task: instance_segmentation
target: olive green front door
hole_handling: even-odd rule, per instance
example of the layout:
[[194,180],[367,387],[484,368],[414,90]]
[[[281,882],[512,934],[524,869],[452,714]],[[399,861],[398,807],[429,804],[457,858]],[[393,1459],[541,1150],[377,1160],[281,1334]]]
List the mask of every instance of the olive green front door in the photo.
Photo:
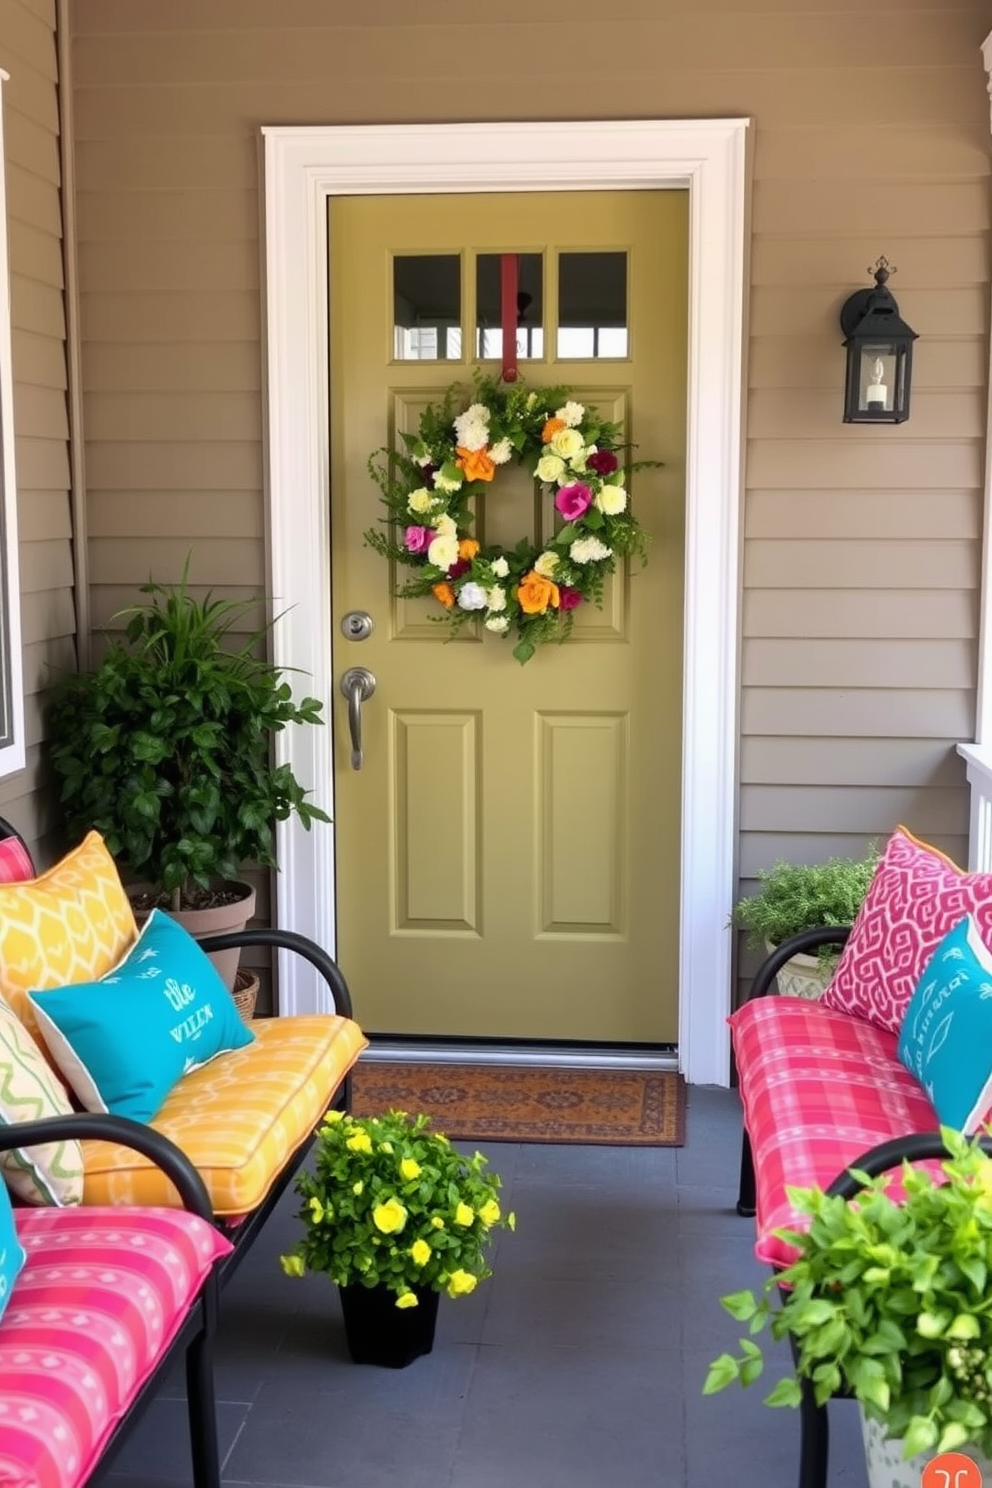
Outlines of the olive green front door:
[[[684,191],[335,198],[330,209],[332,606],[336,681],[334,706],[338,948],[363,1026],[372,1033],[526,1040],[662,1043],[677,1041],[688,201]],[[625,565],[607,582],[602,609],[584,606],[567,643],[543,647],[524,667],[513,659],[512,642],[469,626],[453,642],[433,620],[435,600],[398,600],[390,567],[362,538],[383,516],[379,493],[366,468],[370,453],[417,429],[423,410],[455,382],[470,387],[473,370],[501,371],[497,266],[508,253],[518,256],[519,368],[525,386],[567,385],[576,400],[621,423],[639,457],[664,462],[630,477],[633,510],[651,538],[648,565]],[[549,497],[523,468],[504,466],[486,496],[486,537],[509,545],[554,517]],[[336,683],[350,666],[369,669],[377,686],[360,711],[363,761],[356,770],[346,702]],[[372,635],[351,640],[345,617],[369,615]]]

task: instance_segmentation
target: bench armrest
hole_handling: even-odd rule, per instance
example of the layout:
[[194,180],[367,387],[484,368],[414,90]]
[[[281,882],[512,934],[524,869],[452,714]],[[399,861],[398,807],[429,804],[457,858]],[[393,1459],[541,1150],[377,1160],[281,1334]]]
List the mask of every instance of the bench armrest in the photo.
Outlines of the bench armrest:
[[352,1001],[346,981],[338,965],[324,949],[306,936],[274,927],[261,927],[208,936],[198,940],[201,949],[208,953],[215,950],[264,946],[290,950],[300,955],[310,963],[324,979],[331,993],[335,1012],[344,1017],[353,1018]]
[[775,995],[775,979],[779,970],[795,955],[816,950],[825,945],[843,946],[849,937],[852,926],[839,926],[817,927],[799,932],[776,947],[759,966],[748,994],[747,1001],[770,994]]
[[[851,1165],[871,1178],[900,1164],[905,1160],[913,1162],[950,1157],[949,1152],[939,1132],[907,1134],[876,1145]],[[865,1185],[846,1170],[835,1178],[826,1191],[829,1195],[851,1200]],[[992,1156],[992,1137],[981,1137],[978,1144],[988,1156]]]
[[199,1173],[183,1151],[156,1129],[127,1117],[104,1113],[79,1112],[0,1127],[0,1151],[68,1140],[91,1139],[116,1143],[134,1150],[149,1159],[165,1173],[177,1190],[185,1209],[198,1215],[212,1224],[216,1222],[208,1192]]

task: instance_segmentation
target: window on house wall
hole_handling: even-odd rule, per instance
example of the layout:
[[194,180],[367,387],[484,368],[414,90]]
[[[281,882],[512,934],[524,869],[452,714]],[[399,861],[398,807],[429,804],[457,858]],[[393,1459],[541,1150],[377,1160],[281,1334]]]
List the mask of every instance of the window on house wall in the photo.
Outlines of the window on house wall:
[[10,290],[7,232],[6,161],[3,128],[3,87],[8,75],[0,69],[0,776],[5,776],[23,768],[25,763],[22,666],[20,632],[20,606],[14,449]]

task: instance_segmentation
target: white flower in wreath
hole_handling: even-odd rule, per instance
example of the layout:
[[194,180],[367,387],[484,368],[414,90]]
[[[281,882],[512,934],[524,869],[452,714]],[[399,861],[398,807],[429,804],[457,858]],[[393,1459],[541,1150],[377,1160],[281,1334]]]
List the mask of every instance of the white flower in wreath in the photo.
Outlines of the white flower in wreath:
[[534,571],[545,578],[552,579],[560,561],[558,554],[550,551],[543,551],[533,564]]
[[487,607],[488,601],[487,592],[483,586],[473,581],[469,581],[460,588],[457,595],[457,603],[460,608],[467,611],[481,610]]
[[463,483],[463,478],[460,473],[456,476],[450,476],[446,474],[444,468],[435,472],[433,478],[433,483],[436,490],[447,495],[458,490]]
[[550,453],[546,453],[539,459],[534,473],[538,480],[551,484],[557,482],[565,474],[565,462],[560,456]]
[[482,449],[488,444],[489,426],[489,411],[483,404],[473,404],[463,413],[455,418],[454,425],[458,445],[463,448],[474,451]]
[[428,562],[438,568],[446,572],[457,562],[459,557],[457,536],[445,534],[434,538],[428,548]]
[[490,611],[499,612],[505,610],[507,602],[506,591],[500,586],[494,586],[487,591],[487,606]]
[[446,513],[442,513],[435,518],[432,524],[437,532],[438,536],[453,536],[457,533],[457,528],[453,519]]
[[551,451],[566,461],[570,461],[579,454],[585,447],[585,441],[581,433],[575,428],[567,427],[556,432],[550,441]]
[[489,450],[490,457],[496,465],[501,465],[507,463],[511,458],[513,454],[513,446],[507,437],[496,442]]
[[507,629],[509,625],[509,619],[505,616],[495,615],[485,621],[485,628],[490,631],[496,633],[504,633]]
[[431,510],[436,501],[434,494],[426,488],[422,487],[412,492],[409,496],[407,502],[408,511],[418,514],[423,514]]
[[557,410],[555,416],[560,419],[569,427],[576,427],[581,424],[585,414],[585,406],[570,399],[563,407]]
[[497,557],[490,565],[493,576],[499,578],[504,578],[508,576],[509,572],[509,565],[507,560],[503,557]]
[[604,485],[596,494],[594,498],[594,505],[606,515],[617,515],[626,509],[628,497],[624,487],[612,485]]
[[569,555],[574,562],[580,564],[599,561],[612,556],[612,550],[604,544],[595,536],[589,536],[574,540],[570,546]]

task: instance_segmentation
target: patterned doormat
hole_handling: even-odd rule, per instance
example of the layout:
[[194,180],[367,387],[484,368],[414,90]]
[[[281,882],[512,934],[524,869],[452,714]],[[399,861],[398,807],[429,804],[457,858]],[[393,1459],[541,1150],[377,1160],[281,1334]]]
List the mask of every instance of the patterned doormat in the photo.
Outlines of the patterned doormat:
[[682,1146],[685,1139],[685,1087],[682,1077],[675,1072],[549,1067],[359,1061],[353,1072],[353,1114],[372,1115],[392,1109],[430,1114],[435,1128],[453,1138],[530,1143],[566,1143],[627,1146]]

